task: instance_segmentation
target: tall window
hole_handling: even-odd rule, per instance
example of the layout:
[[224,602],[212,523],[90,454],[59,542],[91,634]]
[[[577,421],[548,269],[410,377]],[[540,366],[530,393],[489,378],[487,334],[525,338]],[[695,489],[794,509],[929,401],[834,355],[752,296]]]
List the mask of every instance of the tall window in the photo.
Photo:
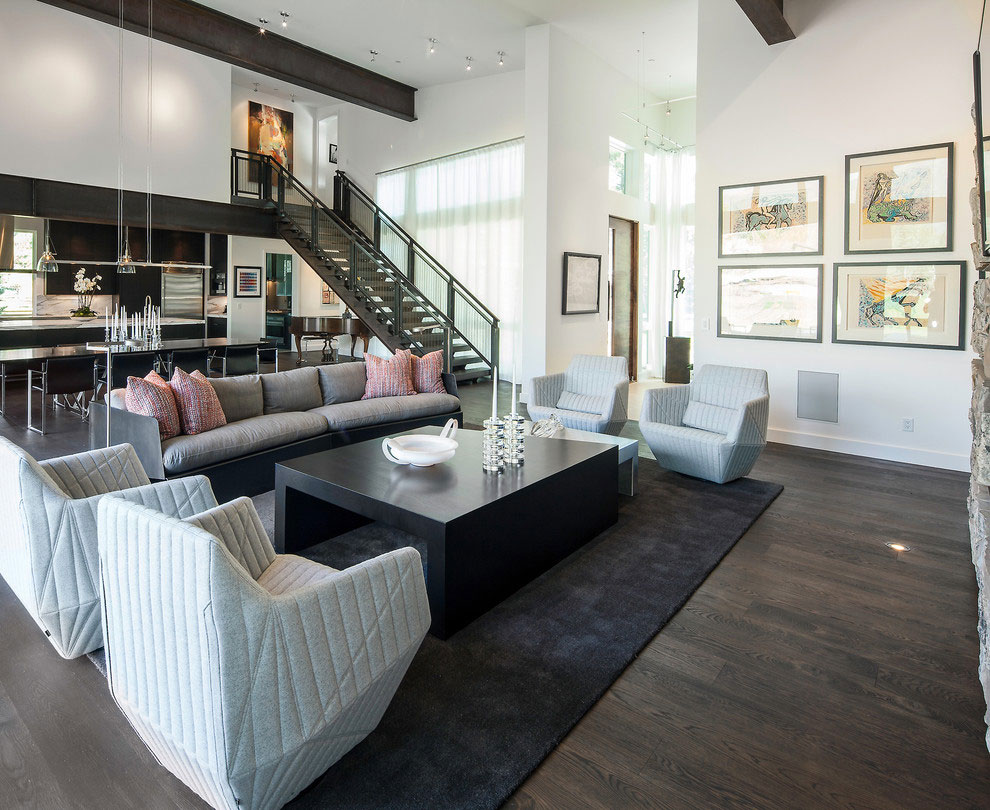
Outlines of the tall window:
[[36,232],[28,230],[14,230],[14,270],[19,272],[0,272],[0,315],[33,315],[33,271],[36,260]]
[[[513,339],[519,319],[521,288],[523,219],[524,147],[522,138],[406,167],[378,175],[377,203],[422,245],[501,320],[500,364],[504,370],[512,367]],[[442,309],[446,309],[445,286],[432,283],[432,275],[417,266],[413,282]],[[383,240],[383,250],[389,254],[390,247]]]
[[630,150],[626,145],[615,139],[610,139],[609,148],[609,168],[608,189],[621,193],[627,193],[627,181]]

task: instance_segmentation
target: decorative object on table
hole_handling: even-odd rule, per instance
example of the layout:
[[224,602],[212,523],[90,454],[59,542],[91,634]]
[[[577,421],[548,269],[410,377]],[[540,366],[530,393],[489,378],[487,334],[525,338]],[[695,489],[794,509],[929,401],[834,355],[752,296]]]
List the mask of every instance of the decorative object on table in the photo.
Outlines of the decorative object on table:
[[262,286],[261,282],[262,270],[261,266],[235,266],[235,273],[234,298],[262,298]]
[[918,261],[893,263],[838,263],[834,264],[833,311],[833,342],[944,349],[962,349],[964,344],[965,279],[966,263],[962,261]]
[[152,348],[160,346],[162,339],[160,307],[152,305],[149,296],[141,313],[128,313],[126,307],[116,307],[112,313],[107,307],[105,313],[104,346],[117,347],[124,345],[143,348]]
[[600,309],[601,255],[568,252],[563,253],[562,315],[598,313]]
[[383,439],[382,450],[386,458],[394,463],[419,467],[427,467],[443,463],[454,457],[458,444],[455,439],[457,431],[457,421],[451,417],[445,425],[439,436],[416,434]]
[[268,156],[273,159],[288,171],[292,172],[293,148],[293,113],[250,100],[249,105],[248,136],[248,151]]
[[950,251],[952,243],[953,143],[944,143],[912,148],[846,155],[845,224],[845,252],[849,254],[934,251]]
[[519,466],[524,464],[525,434],[525,419],[517,410],[517,388],[519,377],[517,358],[514,358],[513,367],[513,378],[511,382],[511,412],[503,418],[505,437],[505,444],[504,455],[506,464],[513,466]]
[[91,307],[95,292],[101,289],[98,283],[102,279],[102,275],[95,275],[91,278],[87,277],[85,269],[81,267],[76,273],[73,288],[77,295],[77,308],[71,312],[71,317],[86,318],[96,318],[97,314]]
[[504,472],[505,462],[505,425],[503,420],[497,416],[498,376],[497,366],[492,368],[492,401],[491,416],[483,422],[482,465],[484,471],[498,474]]
[[768,376],[766,370],[712,365],[699,368],[691,385],[650,389],[645,393],[639,426],[660,467],[721,484],[748,475],[765,446],[769,412]]
[[823,175],[777,181],[723,186],[719,188],[719,258],[744,255],[783,256],[798,254],[819,255],[823,253]]
[[548,438],[553,436],[562,430],[564,426],[559,417],[555,414],[550,414],[549,417],[533,422],[530,433],[534,436]]
[[822,342],[822,309],[823,265],[761,266],[721,266],[718,271],[717,337]]

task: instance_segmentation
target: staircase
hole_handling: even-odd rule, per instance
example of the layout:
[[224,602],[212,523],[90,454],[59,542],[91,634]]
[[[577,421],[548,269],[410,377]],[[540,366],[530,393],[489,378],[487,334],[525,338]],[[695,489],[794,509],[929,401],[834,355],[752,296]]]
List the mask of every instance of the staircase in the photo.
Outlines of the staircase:
[[278,216],[278,233],[389,350],[409,349],[419,356],[437,350],[444,351],[444,367],[462,383],[490,376],[498,360],[499,321],[491,312],[340,171],[335,179],[333,209],[325,204],[276,161],[267,156],[232,149],[232,200],[260,202]]

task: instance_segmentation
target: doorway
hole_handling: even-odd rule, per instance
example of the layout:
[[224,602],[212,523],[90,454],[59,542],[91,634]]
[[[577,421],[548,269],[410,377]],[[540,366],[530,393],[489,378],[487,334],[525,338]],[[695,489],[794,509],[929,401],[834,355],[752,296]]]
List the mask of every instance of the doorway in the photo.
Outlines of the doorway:
[[639,267],[639,223],[616,217],[609,217],[608,296],[608,349],[610,355],[624,356],[627,360],[629,380],[637,380],[638,358],[638,289]]

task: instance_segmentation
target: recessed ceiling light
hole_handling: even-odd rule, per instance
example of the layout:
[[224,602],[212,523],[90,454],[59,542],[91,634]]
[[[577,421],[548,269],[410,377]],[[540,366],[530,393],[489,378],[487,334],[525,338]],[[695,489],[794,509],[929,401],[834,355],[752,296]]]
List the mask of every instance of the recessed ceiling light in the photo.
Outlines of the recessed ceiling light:
[[269,23],[269,20],[265,18],[258,18],[259,26],[259,34],[265,35],[267,31],[266,27]]
[[894,542],[889,542],[885,542],[886,546],[897,552],[909,552],[913,549],[905,544]]
[[467,55],[466,59],[466,63],[465,70],[469,72],[472,68],[473,57]]
[[504,67],[504,62],[505,52],[501,50],[497,51],[498,57],[498,61],[497,63],[498,67]]

